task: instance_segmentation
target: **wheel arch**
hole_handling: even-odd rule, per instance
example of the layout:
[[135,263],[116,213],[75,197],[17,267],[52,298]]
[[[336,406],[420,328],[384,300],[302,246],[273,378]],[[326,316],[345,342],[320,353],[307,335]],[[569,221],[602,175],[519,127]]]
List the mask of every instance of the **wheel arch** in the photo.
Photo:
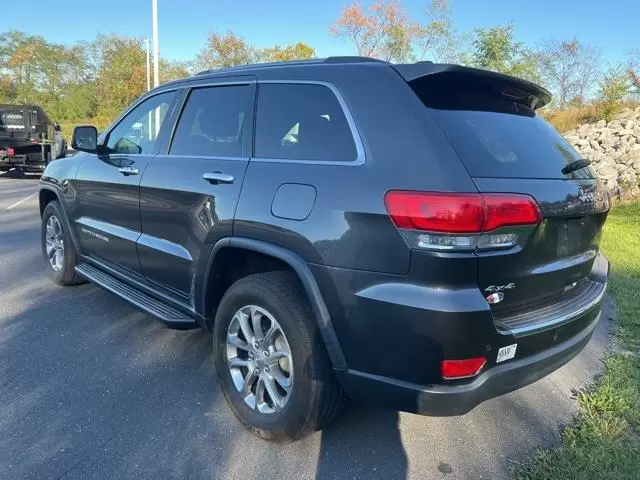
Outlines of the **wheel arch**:
[[77,252],[81,252],[74,230],[72,229],[65,209],[65,205],[58,192],[54,188],[45,185],[41,185],[39,193],[39,206],[40,216],[41,218],[47,205],[53,201],[57,201],[60,208],[65,230],[67,230]]
[[205,271],[199,298],[194,299],[196,306],[200,308],[200,313],[206,317],[211,317],[217,303],[227,289],[220,288],[219,280],[225,257],[231,251],[239,251],[250,252],[261,255],[274,262],[274,268],[279,265],[292,271],[299,281],[310,303],[315,319],[334,369],[342,370],[346,369],[346,361],[338,340],[333,324],[319,287],[309,267],[304,260],[291,250],[272,244],[258,240],[240,237],[232,237],[219,240],[212,249]]

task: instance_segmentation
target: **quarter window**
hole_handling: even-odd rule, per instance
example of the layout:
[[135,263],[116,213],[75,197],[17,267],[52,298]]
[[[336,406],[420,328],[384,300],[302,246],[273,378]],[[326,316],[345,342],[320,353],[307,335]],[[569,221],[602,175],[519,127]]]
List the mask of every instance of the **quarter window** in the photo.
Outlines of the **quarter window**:
[[348,162],[356,160],[357,152],[352,134],[343,110],[338,100],[331,90],[325,86],[313,84],[261,84],[259,88],[256,124],[255,156],[261,158],[312,161]]

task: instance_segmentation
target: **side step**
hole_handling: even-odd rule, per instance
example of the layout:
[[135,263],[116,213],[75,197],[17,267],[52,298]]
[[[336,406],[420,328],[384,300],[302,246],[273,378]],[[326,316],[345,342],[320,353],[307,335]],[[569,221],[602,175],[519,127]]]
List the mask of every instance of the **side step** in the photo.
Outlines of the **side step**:
[[175,329],[185,329],[198,328],[199,326],[195,319],[175,308],[166,304],[143,292],[87,263],[83,263],[74,267],[77,273],[88,280],[107,290],[125,300],[141,310],[155,317],[167,325],[167,327]]

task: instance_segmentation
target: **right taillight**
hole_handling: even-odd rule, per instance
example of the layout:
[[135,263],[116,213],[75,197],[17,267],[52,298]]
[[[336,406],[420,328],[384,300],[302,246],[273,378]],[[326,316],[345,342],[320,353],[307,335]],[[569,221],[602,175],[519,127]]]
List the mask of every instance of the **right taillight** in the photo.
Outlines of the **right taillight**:
[[397,227],[408,234],[413,247],[435,250],[465,250],[507,248],[515,245],[518,240],[518,234],[512,231],[499,231],[503,227],[537,225],[542,218],[537,204],[533,198],[527,195],[494,193],[484,194],[437,193],[406,191],[389,191],[385,196],[385,205],[392,220]]

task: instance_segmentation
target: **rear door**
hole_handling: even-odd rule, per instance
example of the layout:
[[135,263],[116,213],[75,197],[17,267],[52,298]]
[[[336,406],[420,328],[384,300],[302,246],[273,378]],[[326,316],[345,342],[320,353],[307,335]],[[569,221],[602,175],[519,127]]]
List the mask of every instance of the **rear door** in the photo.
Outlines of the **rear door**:
[[589,167],[563,173],[563,169],[580,158],[575,150],[530,107],[534,99],[507,85],[484,84],[472,76],[461,74],[438,79],[438,75],[412,81],[412,86],[426,105],[451,143],[481,193],[511,193],[528,195],[537,201],[542,217],[541,224],[531,227],[504,227],[492,234],[515,233],[518,244],[508,249],[479,250],[479,286],[486,293],[501,292],[505,299],[494,310],[506,309],[534,303],[538,300],[552,302],[555,295],[561,295],[579,285],[589,276],[598,252],[601,231],[609,205],[608,192]]
[[188,91],[171,140],[163,149],[163,153],[152,159],[142,178],[140,201],[141,235],[137,243],[141,265],[145,276],[154,286],[164,288],[168,293],[187,300],[192,296],[197,270],[203,271],[213,244],[220,238],[231,235],[235,210],[250,156],[253,124],[253,108],[255,100],[255,78],[247,76],[232,78],[228,77],[217,83],[195,86]]
[[78,153],[85,156],[78,170],[75,181],[77,190],[77,215],[74,222],[77,236],[84,254],[140,275],[140,266],[135,242],[140,235],[139,186],[141,178],[157,147],[157,139],[162,137],[166,128],[165,119],[176,97],[176,91],[167,91],[152,96],[142,101],[131,110],[109,131],[104,139],[108,152],[103,155]]

